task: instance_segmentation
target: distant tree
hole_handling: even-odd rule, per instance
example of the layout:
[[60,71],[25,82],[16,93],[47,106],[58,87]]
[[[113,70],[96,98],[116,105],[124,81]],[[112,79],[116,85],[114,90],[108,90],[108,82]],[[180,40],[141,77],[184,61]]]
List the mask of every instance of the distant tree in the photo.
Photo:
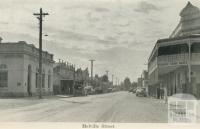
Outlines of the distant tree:
[[95,74],[95,78],[99,79],[97,78],[99,78],[98,74]]
[[124,80],[124,86],[125,90],[129,90],[129,89],[131,86],[131,82],[129,78],[127,76]]
[[108,78],[107,75],[103,75],[102,78],[103,83],[104,82],[108,82]]
[[132,88],[136,88],[137,86],[137,82],[132,82],[131,86],[132,84]]
[[120,90],[125,90],[124,82],[122,82],[119,87],[120,87]]

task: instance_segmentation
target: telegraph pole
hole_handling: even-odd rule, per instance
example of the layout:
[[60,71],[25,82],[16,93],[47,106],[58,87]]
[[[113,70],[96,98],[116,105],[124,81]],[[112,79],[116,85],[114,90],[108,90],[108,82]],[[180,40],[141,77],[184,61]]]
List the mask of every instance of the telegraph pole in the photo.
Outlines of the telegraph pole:
[[91,84],[93,81],[93,62],[96,60],[92,59],[88,61],[91,61]]
[[34,13],[33,15],[37,16],[37,17],[39,21],[39,99],[43,98],[42,97],[42,27],[43,17],[50,14],[46,13],[43,13],[42,8],[40,8],[40,12],[38,13]]

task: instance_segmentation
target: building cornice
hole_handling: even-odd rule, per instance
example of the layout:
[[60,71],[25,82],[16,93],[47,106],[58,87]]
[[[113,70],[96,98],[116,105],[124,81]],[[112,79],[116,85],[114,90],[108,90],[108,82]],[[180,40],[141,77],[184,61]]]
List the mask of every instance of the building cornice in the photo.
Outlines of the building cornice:
[[[37,48],[32,44],[27,44],[27,43],[23,41],[21,41],[12,43],[11,42],[3,43],[0,44],[0,54],[24,54],[37,58],[39,58],[39,49]],[[47,52],[48,51],[44,51],[42,52],[43,56],[43,60],[47,60],[51,63],[54,63],[53,56],[54,55]],[[15,48],[16,46],[16,50]]]

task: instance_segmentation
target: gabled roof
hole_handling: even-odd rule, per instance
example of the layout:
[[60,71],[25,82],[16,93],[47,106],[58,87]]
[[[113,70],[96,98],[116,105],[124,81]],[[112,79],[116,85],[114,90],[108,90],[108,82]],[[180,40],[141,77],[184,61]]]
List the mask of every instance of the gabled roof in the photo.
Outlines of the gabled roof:
[[197,13],[198,12],[199,13],[200,12],[199,8],[193,5],[192,5],[189,1],[185,7],[184,7],[180,13],[181,18],[182,17],[186,15],[188,15],[192,13]]
[[[197,7],[193,5],[192,5],[189,1],[185,7],[184,7],[180,13],[181,18],[179,23],[175,29],[174,30],[169,37],[171,38],[181,36],[195,34],[199,34],[200,32],[200,9]],[[191,24],[192,23],[194,24]]]

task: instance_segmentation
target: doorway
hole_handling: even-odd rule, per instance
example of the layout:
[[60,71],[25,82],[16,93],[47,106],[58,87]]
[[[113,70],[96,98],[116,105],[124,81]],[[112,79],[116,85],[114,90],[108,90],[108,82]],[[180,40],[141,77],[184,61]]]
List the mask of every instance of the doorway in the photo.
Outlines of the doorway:
[[70,95],[74,94],[73,93],[73,80],[62,80],[60,81],[61,85],[61,94]]

